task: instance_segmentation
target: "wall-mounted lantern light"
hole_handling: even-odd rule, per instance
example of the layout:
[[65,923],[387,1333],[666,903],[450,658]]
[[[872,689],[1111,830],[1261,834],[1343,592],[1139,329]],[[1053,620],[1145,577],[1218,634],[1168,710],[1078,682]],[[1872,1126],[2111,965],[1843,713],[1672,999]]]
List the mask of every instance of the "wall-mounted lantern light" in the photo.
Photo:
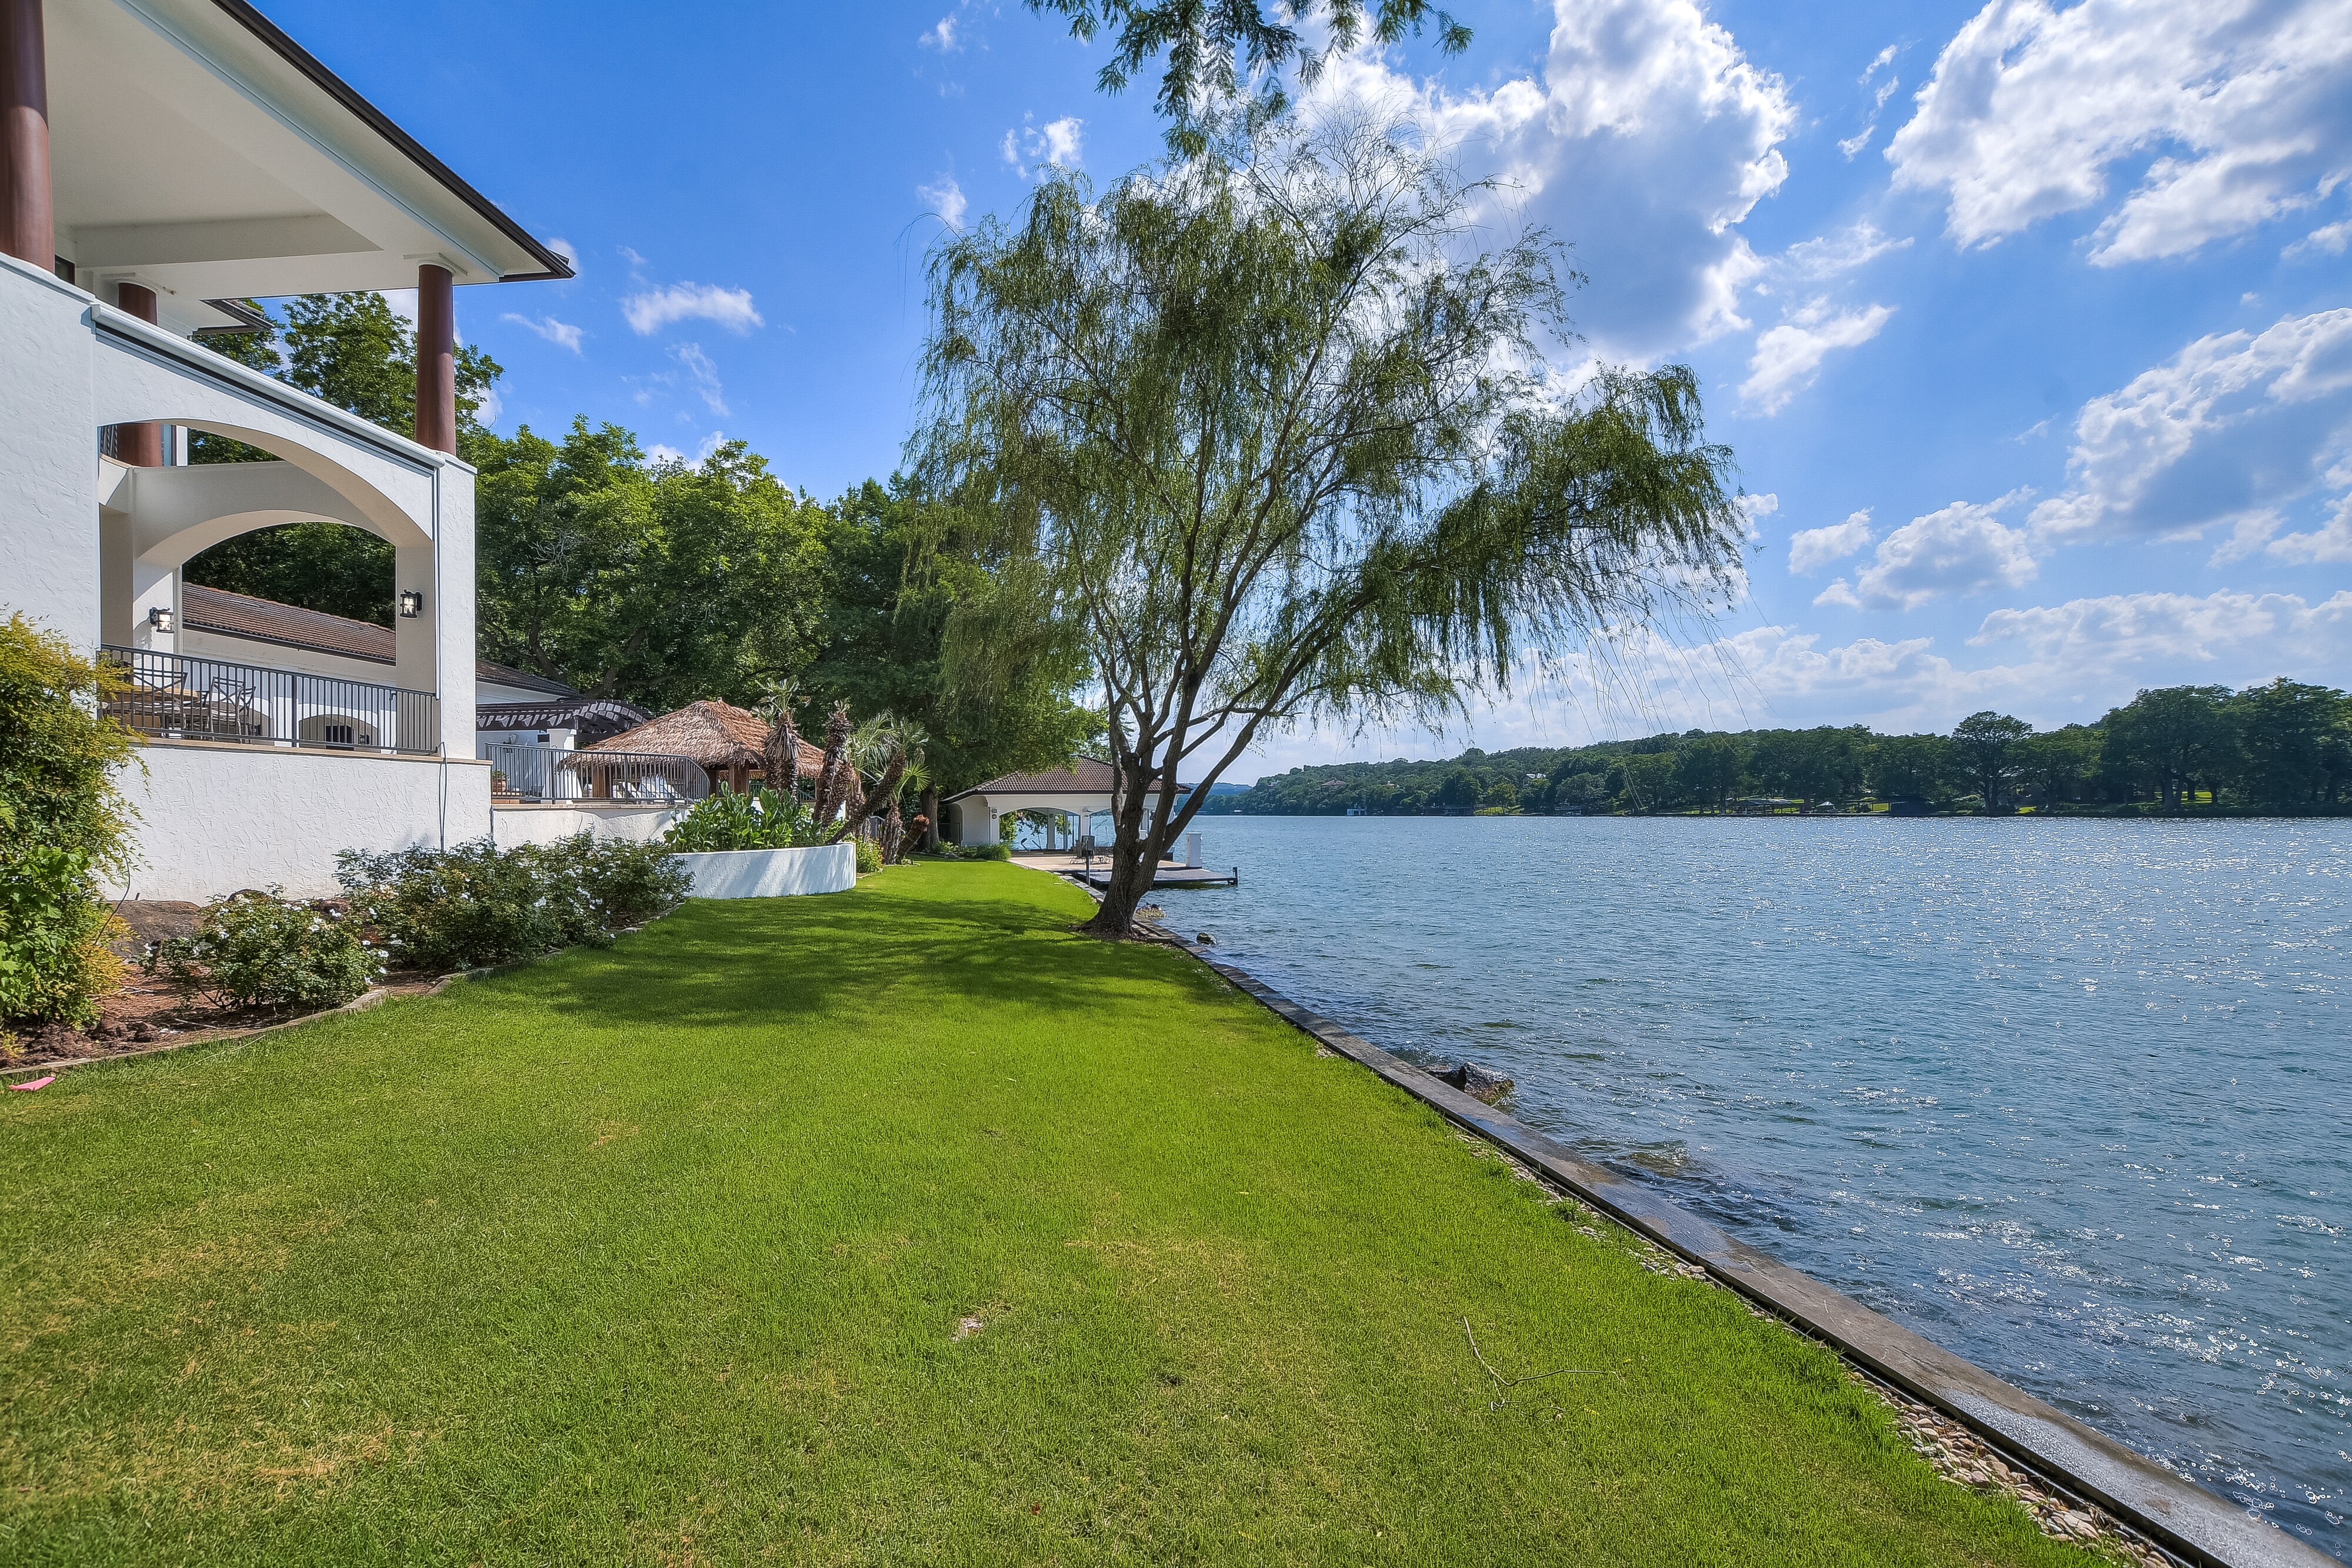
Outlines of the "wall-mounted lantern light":
[[401,617],[414,619],[421,616],[424,603],[424,596],[418,591],[404,590],[398,594],[398,612]]
[[147,619],[151,627],[157,633],[168,635],[173,632],[174,617],[172,609],[162,607],[152,607]]

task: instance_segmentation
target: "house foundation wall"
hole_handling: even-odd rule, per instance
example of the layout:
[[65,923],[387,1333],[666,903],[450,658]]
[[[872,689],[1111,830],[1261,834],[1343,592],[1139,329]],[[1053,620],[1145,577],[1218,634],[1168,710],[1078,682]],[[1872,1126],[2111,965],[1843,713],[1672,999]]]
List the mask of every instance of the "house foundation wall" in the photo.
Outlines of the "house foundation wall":
[[336,895],[335,856],[341,850],[385,851],[478,841],[491,830],[489,767],[470,758],[451,760],[281,747],[159,742],[141,747],[120,778],[124,793],[140,815],[133,832],[138,856],[123,896],[203,902],[246,889],[279,886],[289,898]]

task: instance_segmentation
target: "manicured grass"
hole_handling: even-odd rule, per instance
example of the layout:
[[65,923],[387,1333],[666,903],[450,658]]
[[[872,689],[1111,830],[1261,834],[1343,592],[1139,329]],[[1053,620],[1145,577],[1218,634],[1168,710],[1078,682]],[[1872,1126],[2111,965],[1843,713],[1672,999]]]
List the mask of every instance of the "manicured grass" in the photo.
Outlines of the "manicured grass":
[[[7,1352],[0,1400],[0,1559],[15,1563],[1228,1561],[1961,1563],[2088,1561],[2037,1535],[2019,1511],[1937,1479],[1834,1359],[1712,1287],[1645,1270],[1633,1248],[1465,1145],[1434,1114],[1278,1023],[1179,954],[1074,936],[1084,898],[1033,871],[990,863],[897,868],[835,897],[695,905],[621,944],[257,1040],[71,1072],[40,1093],[0,1096],[0,1234]],[[1463,1317],[1504,1371],[1597,1370],[1514,1388],[1503,1407],[1464,1343]]]

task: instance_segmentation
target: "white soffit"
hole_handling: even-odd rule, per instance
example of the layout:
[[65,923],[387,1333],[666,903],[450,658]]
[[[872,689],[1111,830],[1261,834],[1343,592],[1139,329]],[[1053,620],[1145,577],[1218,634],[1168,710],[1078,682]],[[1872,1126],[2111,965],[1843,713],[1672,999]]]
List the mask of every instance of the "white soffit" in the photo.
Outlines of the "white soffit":
[[240,0],[48,0],[45,7],[52,167],[59,252],[76,267],[77,281],[110,300],[106,285],[128,279],[156,288],[164,319],[184,326],[227,324],[204,299],[414,287],[420,258],[441,259],[462,283],[569,275],[564,264]]

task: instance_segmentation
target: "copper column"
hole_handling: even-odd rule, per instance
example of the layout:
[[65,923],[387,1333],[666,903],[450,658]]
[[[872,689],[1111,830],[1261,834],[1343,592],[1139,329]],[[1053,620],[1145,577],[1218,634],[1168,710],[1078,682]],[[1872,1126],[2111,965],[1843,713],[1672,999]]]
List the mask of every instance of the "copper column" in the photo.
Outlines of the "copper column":
[[[160,466],[163,463],[163,425],[157,422],[142,422],[114,425],[114,455],[123,464],[139,466]],[[127,282],[117,284],[117,303],[121,309],[152,325],[157,321],[157,302],[154,291],[143,286]]]
[[426,263],[418,268],[416,327],[416,387],[415,439],[422,445],[454,455],[456,449],[457,424],[453,291],[452,273],[446,267]]
[[0,249],[48,271],[55,264],[55,239],[50,173],[42,0],[0,0]]

